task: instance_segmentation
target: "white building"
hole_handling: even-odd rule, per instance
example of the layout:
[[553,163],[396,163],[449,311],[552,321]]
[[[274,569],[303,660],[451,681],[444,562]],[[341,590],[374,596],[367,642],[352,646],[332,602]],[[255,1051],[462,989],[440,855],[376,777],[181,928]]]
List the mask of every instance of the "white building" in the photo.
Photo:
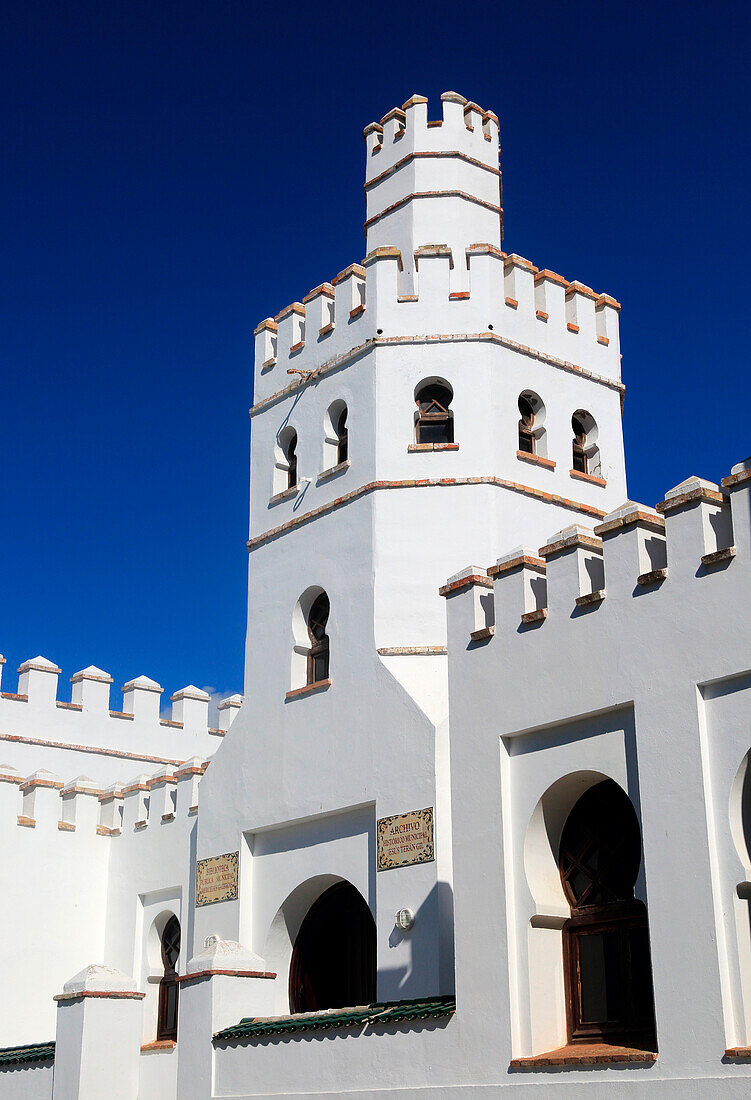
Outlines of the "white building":
[[0,826],[9,874],[3,911],[9,953],[0,1023],[0,1086],[9,1100],[139,1100],[284,1097],[425,1098],[564,1095],[678,1097],[747,1096],[751,1062],[751,779],[747,780],[751,678],[751,459],[735,467],[720,487],[694,477],[669,492],[657,510],[626,500],[617,300],[503,251],[497,118],[452,92],[444,94],[442,121],[428,122],[427,101],[419,95],[366,129],[367,256],[256,328],[245,693],[223,703],[221,729],[208,729],[208,696],[192,686],[174,694],[171,720],[160,719],[160,686],[144,676],[124,687],[123,711],[109,711],[110,677],[93,667],[73,676],[72,703],[57,700],[58,667],[40,657],[21,665],[18,691],[0,698]]

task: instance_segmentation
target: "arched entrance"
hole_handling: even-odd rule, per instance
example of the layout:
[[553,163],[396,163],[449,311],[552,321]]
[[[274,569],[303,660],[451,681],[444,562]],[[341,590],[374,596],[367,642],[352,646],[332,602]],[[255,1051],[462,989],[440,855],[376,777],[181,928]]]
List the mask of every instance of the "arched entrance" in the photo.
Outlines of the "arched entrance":
[[348,882],[338,882],[323,893],[312,906],[302,922],[293,948],[289,987],[290,1011],[294,1013],[367,1004],[376,999],[376,928],[370,909],[358,891]]
[[608,779],[593,786],[578,799],[567,819],[561,837],[558,861],[562,882],[572,912],[562,931],[568,1014],[568,1037],[570,1042],[604,1042],[655,1047],[655,1023],[647,915],[645,905],[634,897],[634,887],[641,861],[641,841],[639,825],[632,804],[618,784]]

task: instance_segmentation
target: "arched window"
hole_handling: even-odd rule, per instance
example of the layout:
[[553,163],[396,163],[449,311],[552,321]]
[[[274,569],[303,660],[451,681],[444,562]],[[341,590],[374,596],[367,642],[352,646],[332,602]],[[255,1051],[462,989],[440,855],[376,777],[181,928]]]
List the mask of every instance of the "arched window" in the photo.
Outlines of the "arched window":
[[329,679],[329,640],[326,630],[330,609],[329,599],[326,593],[322,592],[313,602],[308,615],[307,626],[310,643],[307,664],[307,684],[313,684]]
[[572,468],[574,472],[596,476],[600,476],[601,470],[600,454],[597,444],[598,432],[595,420],[587,411],[580,409],[575,412],[572,417],[573,440],[572,445]]
[[348,460],[348,438],[347,419],[348,411],[346,403],[342,400],[337,400],[330,405],[324,419],[324,448],[323,469],[327,470]]
[[575,804],[564,825],[559,848],[559,867],[564,890],[571,907],[571,916],[563,928],[563,945],[568,1014],[569,1042],[606,1042],[654,1049],[655,1025],[648,927],[645,905],[634,897],[634,887],[641,861],[640,827],[630,800],[614,781],[606,780],[591,787]]
[[178,919],[173,914],[167,922],[161,935],[161,952],[164,974],[160,982],[159,991],[157,1030],[157,1041],[171,1040],[176,1042],[177,1034],[179,989],[176,966],[180,951],[181,931]]
[[298,442],[296,430],[287,424],[278,434],[275,450],[274,489],[275,494],[296,487],[298,478],[296,447]]
[[536,442],[534,434],[535,415],[532,405],[526,394],[519,396],[518,405],[520,416],[518,427],[519,438],[518,445],[519,451],[530,454],[536,454]]
[[294,1013],[369,1004],[376,1000],[376,928],[370,909],[360,893],[348,882],[339,882],[324,892],[312,906],[302,922],[293,948],[289,985],[290,1011]]
[[442,444],[454,442],[454,431],[453,414],[450,410],[453,393],[450,386],[445,381],[437,379],[421,383],[414,394],[418,410],[415,416],[416,444]]

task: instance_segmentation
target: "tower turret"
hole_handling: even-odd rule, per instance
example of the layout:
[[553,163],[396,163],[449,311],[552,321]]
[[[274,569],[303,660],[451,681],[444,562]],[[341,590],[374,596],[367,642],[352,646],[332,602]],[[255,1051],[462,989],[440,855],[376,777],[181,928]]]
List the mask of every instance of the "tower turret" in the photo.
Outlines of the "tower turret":
[[411,293],[414,283],[414,250],[427,245],[447,245],[453,253],[452,290],[463,290],[469,281],[464,251],[477,241],[499,247],[503,236],[501,176],[499,165],[499,127],[497,117],[453,91],[441,95],[443,118],[438,121],[428,121],[428,100],[415,94],[400,108],[394,108],[378,123],[371,123],[364,131],[367,147],[366,183],[367,209],[366,225],[367,253],[387,245],[401,249],[404,267],[404,292]]

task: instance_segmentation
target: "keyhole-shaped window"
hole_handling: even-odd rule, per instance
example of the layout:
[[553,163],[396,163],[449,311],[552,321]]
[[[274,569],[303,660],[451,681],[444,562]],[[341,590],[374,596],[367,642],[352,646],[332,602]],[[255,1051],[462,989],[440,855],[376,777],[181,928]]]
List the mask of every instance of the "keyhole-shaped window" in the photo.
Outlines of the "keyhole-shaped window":
[[572,467],[576,472],[588,474],[588,458],[586,450],[587,434],[581,419],[575,413],[572,418],[572,427],[574,435],[572,446]]
[[326,629],[330,611],[329,597],[323,591],[314,601],[310,609],[307,625],[310,642],[307,667],[307,683],[312,684],[327,680],[329,676],[329,640]]
[[529,454],[535,454],[535,437],[534,433],[535,415],[531,401],[523,393],[518,400],[518,405],[520,416],[518,427],[519,440],[518,445],[519,451]]
[[421,444],[445,444],[454,442],[454,427],[453,414],[450,409],[453,393],[447,383],[440,381],[433,381],[420,385],[414,397],[418,408],[415,419],[416,443]]
[[178,918],[173,915],[168,920],[162,933],[161,942],[161,953],[164,970],[164,975],[160,982],[157,1033],[157,1041],[177,1041],[178,1002],[179,990],[177,971],[177,963],[180,952],[181,932]]

